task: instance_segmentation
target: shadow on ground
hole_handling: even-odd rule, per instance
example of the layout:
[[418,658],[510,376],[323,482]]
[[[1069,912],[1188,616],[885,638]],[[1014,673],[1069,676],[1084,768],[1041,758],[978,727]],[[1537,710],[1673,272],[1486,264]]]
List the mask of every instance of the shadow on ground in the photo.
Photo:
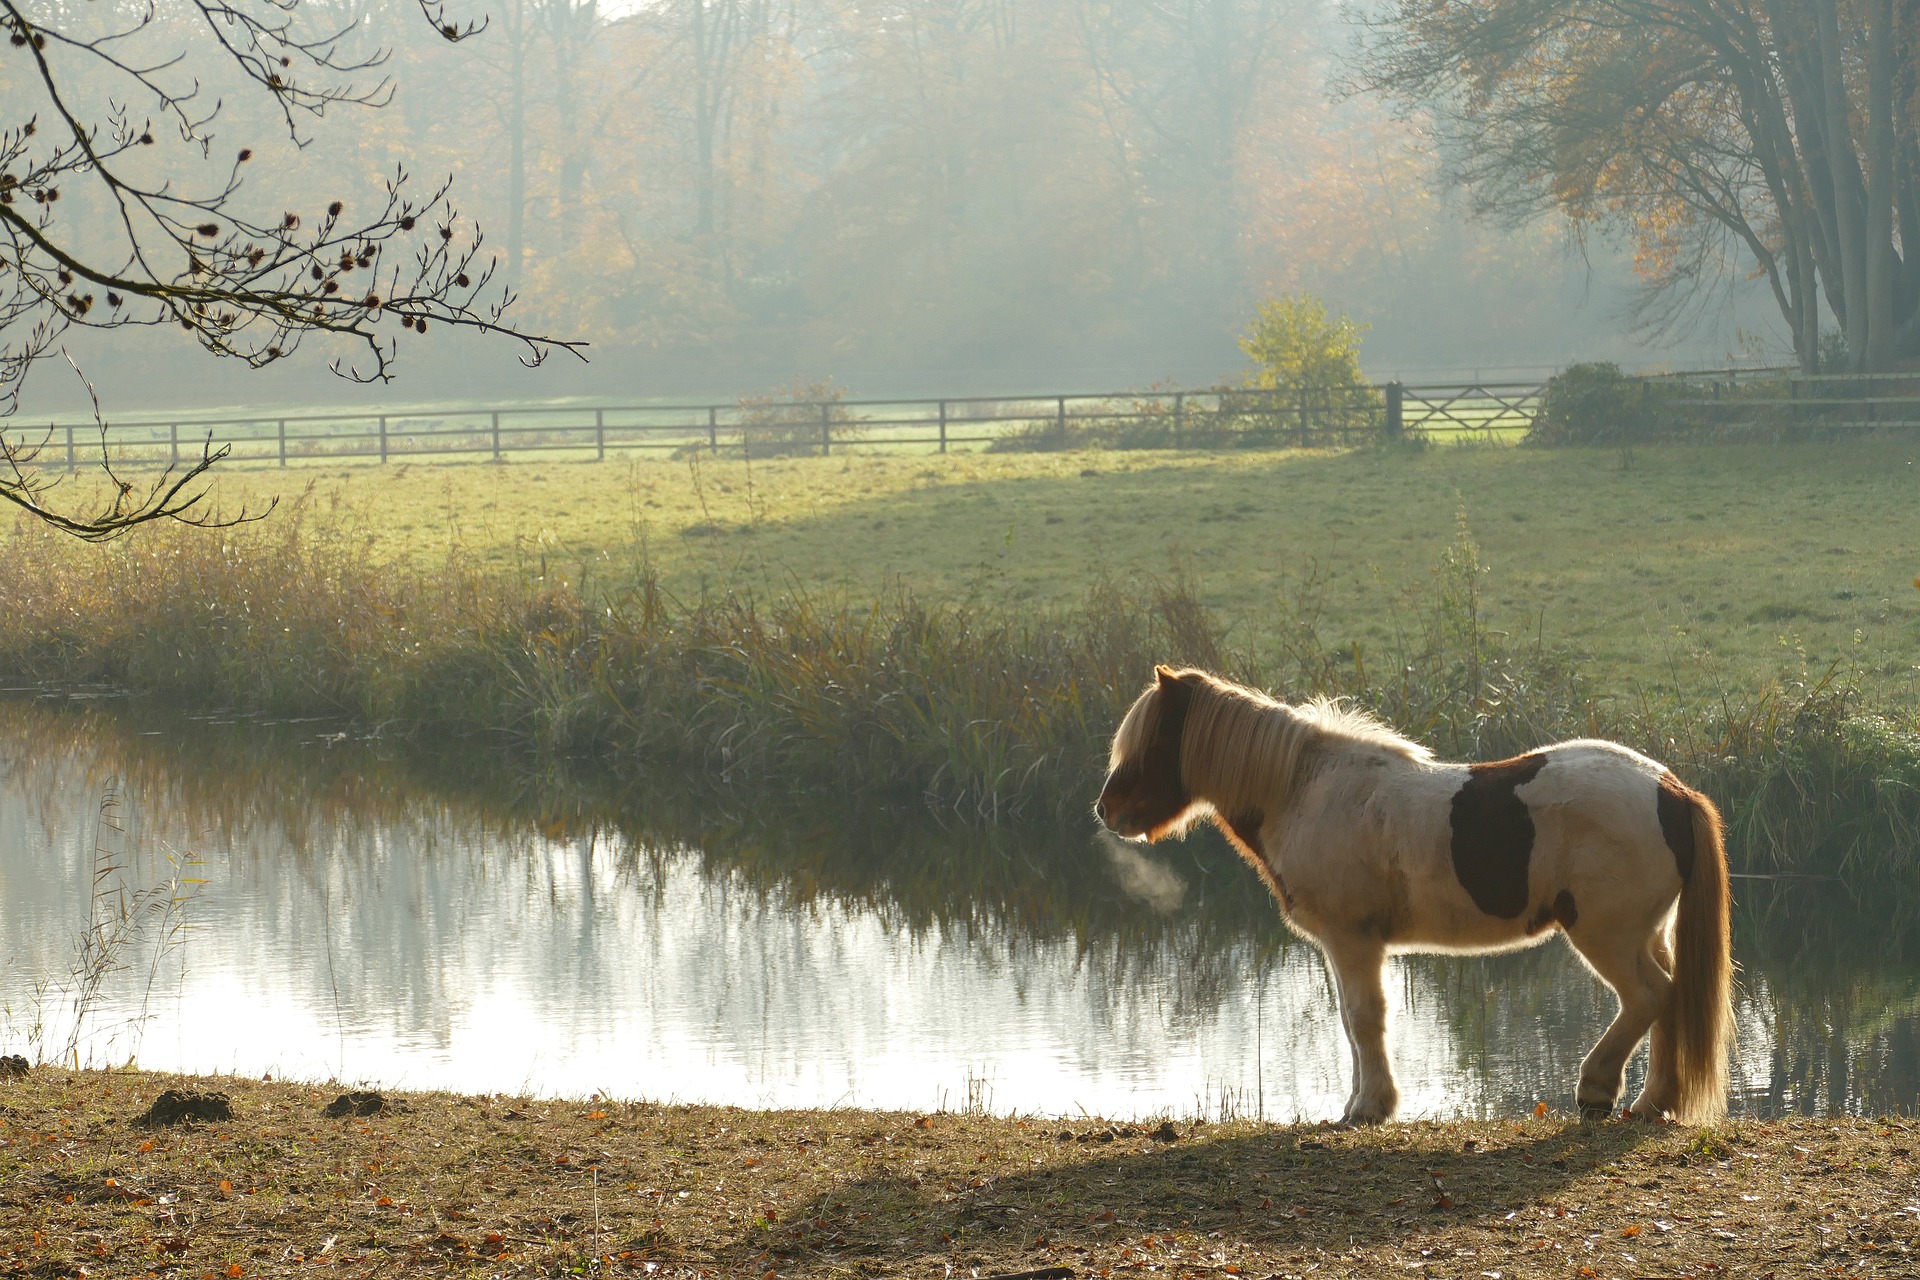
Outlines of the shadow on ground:
[[[966,1177],[925,1178],[894,1168],[844,1184],[747,1233],[719,1257],[732,1268],[922,1273],[947,1267],[982,1277],[1064,1266],[1079,1274],[1125,1265],[1162,1264],[1167,1271],[1244,1269],[1247,1274],[1385,1247],[1419,1266],[1422,1240],[1462,1231],[1523,1232],[1543,1217],[1568,1217],[1567,1189],[1672,1130],[1629,1123],[1533,1122],[1511,1125],[1511,1141],[1486,1140],[1448,1123],[1400,1125],[1365,1131],[1302,1127],[1248,1131],[1239,1125],[1183,1128],[1175,1142],[1156,1139],[1148,1127],[1066,1129],[1036,1121],[1027,1162],[1059,1159],[1039,1149],[1077,1143],[1085,1158],[1043,1169],[1002,1164]],[[1460,1250],[1452,1240],[1440,1251],[1452,1259]]]

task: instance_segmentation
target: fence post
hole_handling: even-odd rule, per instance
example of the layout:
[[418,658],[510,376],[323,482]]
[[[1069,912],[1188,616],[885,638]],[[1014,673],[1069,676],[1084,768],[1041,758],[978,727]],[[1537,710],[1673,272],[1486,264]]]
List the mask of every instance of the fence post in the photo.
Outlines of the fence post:
[[286,421],[283,417],[277,421],[278,455],[279,465],[284,468],[287,464],[287,448]]
[[1298,436],[1297,445],[1304,448],[1308,442],[1309,420],[1308,390],[1303,385],[1297,392]]
[[1385,438],[1392,443],[1403,439],[1404,429],[1404,386],[1399,380],[1389,381],[1385,388],[1386,401]]
[[604,409],[599,408],[595,409],[595,424],[597,459],[604,461],[606,448],[605,443]]
[[831,402],[821,402],[822,457],[829,456],[831,445]]
[[[717,455],[717,406],[707,406],[707,417],[710,453]],[[743,443],[744,441],[744,427],[743,429]]]
[[1062,448],[1067,444],[1067,424],[1066,397],[1060,396],[1057,400],[1057,431]]
[[493,459],[496,463],[502,460],[502,453],[500,419],[500,412],[496,410],[490,413]]
[[1184,430],[1184,392],[1175,392],[1174,401],[1173,445],[1176,450],[1182,447]]
[[73,425],[70,421],[66,427],[66,441],[68,469],[70,474],[77,473],[77,458],[75,442],[75,430]]
[[382,414],[378,419],[379,453],[380,463],[385,464],[388,460],[389,443],[388,438],[388,420],[386,415]]
[[939,431],[939,452],[945,454],[948,450],[948,414],[947,403],[943,398],[938,405]]
[[178,422],[170,423],[170,449],[169,466],[177,466],[179,459]]

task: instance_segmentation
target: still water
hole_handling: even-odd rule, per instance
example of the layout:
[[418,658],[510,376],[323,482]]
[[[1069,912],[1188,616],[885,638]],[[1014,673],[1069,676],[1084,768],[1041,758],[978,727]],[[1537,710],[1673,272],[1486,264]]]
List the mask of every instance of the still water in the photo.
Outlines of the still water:
[[[694,777],[623,792],[525,776],[499,760],[458,769],[321,724],[248,725],[43,698],[0,703],[0,1050],[42,1059],[425,1089],[716,1102],[755,1106],[971,1107],[1062,1115],[1243,1114],[1321,1119],[1342,1110],[1347,1053],[1319,955],[1287,934],[1252,876],[1209,838],[1147,851],[1098,839],[1088,830],[947,829],[914,803],[866,811],[713,792]],[[1748,1111],[1912,1110],[1920,1096],[1920,965],[1910,961],[1905,909],[1868,911],[1829,886],[1742,884],[1739,1108]],[[1392,1041],[1408,1115],[1515,1114],[1541,1101],[1566,1107],[1578,1062],[1612,1013],[1612,999],[1558,942],[1512,957],[1396,961]]]

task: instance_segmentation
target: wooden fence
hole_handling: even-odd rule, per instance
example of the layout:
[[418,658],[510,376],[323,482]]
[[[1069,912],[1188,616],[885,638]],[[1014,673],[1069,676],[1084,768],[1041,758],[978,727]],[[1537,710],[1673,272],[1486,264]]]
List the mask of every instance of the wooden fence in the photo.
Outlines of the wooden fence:
[[1865,432],[1908,432],[1920,427],[1920,373],[1852,374],[1806,374],[1793,370],[1776,370],[1766,377],[1720,378],[1677,374],[1664,383],[1650,379],[1655,423],[1710,428],[1729,435],[1765,438],[1825,438]]
[[[1542,403],[1542,381],[1370,385],[1299,390],[1224,389],[916,399],[431,409],[379,414],[327,413],[218,417],[174,416],[112,422],[105,430],[105,447],[117,467],[158,467],[198,458],[203,447],[227,448],[233,465],[282,466],[419,459],[499,461],[540,456],[579,460],[634,454],[768,457],[862,451],[1046,450],[1083,447],[1207,449],[1341,445],[1394,437],[1515,441],[1531,427]],[[1778,370],[1721,370],[1643,379],[1663,415],[1715,427],[1920,427],[1920,377],[1807,377]],[[74,470],[100,457],[102,433],[91,421],[8,427],[10,439],[39,466]]]
[[[1444,435],[1508,433],[1526,428],[1539,395],[1538,383],[1334,387],[1310,391],[1237,389],[778,403],[649,404],[420,410],[379,414],[325,413],[208,417],[185,415],[114,421],[105,428],[105,444],[117,467],[158,467],[197,458],[204,446],[228,448],[232,465],[272,466],[433,458],[498,461],[544,455],[573,459],[602,459],[614,454],[770,456],[865,451],[1045,450],[1077,447],[1214,448],[1335,445],[1412,431]],[[89,421],[11,427],[8,435],[41,466],[73,470],[100,457],[102,430]]]

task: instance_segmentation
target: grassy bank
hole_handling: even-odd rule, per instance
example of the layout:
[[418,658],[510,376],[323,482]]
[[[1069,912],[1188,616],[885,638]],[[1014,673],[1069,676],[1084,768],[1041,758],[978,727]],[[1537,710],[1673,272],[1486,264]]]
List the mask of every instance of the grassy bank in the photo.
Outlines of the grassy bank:
[[[13,1275],[275,1276],[325,1267],[348,1275],[997,1276],[1058,1267],[1050,1275],[1432,1276],[1910,1274],[1920,1229],[1912,1119],[1745,1122],[1704,1129],[1613,1123],[1587,1127],[1559,1114],[1513,1121],[1418,1123],[1355,1131],[1229,1122],[1119,1123],[837,1111],[778,1113],[613,1102],[389,1095],[372,1115],[325,1116],[341,1089],[235,1079],[197,1080],[45,1068],[0,1085],[0,1198],[7,1206],[0,1239]],[[220,1091],[231,1099],[232,1119],[149,1128],[132,1124],[166,1087]]]
[[488,568],[624,576],[644,562],[668,593],[688,601],[729,589],[869,600],[900,584],[925,600],[1071,609],[1095,580],[1192,569],[1195,590],[1240,645],[1260,647],[1287,624],[1286,603],[1309,577],[1322,586],[1328,644],[1379,650],[1394,640],[1394,606],[1404,585],[1421,580],[1463,513],[1489,566],[1487,609],[1505,625],[1577,654],[1599,688],[1664,687],[1707,696],[1842,662],[1858,668],[1875,697],[1914,702],[1920,650],[1920,490],[1920,446],[1885,440],[1814,445],[1640,448],[1626,469],[1613,451],[1438,447],[1422,452],[1092,453],[675,460],[226,472],[218,492],[228,504],[314,489],[315,506],[351,517],[373,554],[434,570],[453,552]]

